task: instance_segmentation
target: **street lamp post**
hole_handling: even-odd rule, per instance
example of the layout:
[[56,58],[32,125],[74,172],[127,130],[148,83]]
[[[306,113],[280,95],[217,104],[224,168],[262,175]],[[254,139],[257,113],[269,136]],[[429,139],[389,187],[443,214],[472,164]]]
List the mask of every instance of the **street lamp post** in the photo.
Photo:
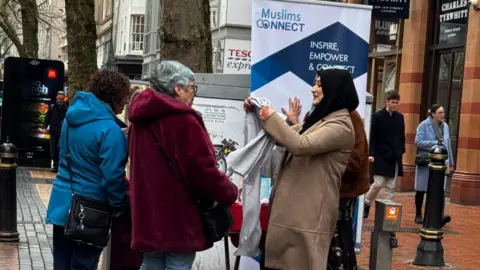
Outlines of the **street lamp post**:
[[429,176],[424,220],[423,227],[420,231],[421,240],[417,248],[416,258],[413,262],[414,265],[423,266],[445,266],[444,255],[444,249],[441,241],[443,238],[442,221],[444,205],[444,184],[445,172],[447,168],[446,161],[448,158],[448,152],[442,141],[440,140],[437,145],[432,148],[429,155],[431,161],[429,165]]

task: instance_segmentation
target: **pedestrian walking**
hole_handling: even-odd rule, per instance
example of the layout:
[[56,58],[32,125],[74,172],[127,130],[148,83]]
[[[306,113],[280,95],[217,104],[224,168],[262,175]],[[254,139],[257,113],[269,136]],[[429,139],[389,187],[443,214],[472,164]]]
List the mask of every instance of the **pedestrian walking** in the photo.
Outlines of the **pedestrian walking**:
[[396,176],[403,176],[403,168],[402,157],[405,152],[405,127],[403,114],[397,111],[397,107],[400,101],[400,96],[398,92],[394,91],[386,92],[386,106],[381,110],[373,114],[372,118],[370,138],[370,155],[369,160],[373,165],[374,181],[365,197],[364,218],[368,218],[371,204],[375,199],[382,188],[385,189],[387,200],[393,200],[395,193]]
[[50,105],[47,113],[43,129],[49,129],[50,137],[50,155],[53,162],[53,167],[51,168],[51,172],[57,173],[58,171],[59,156],[60,146],[60,139],[62,123],[65,117],[67,110],[67,105],[65,101],[65,95],[63,91],[59,91],[56,96],[56,102]]
[[[416,210],[415,223],[419,224],[423,224],[422,211],[424,196],[428,189],[429,173],[429,160],[428,156],[431,149],[441,141],[445,146],[448,152],[448,160],[446,161],[450,174],[454,169],[454,164],[453,153],[451,148],[451,144],[448,124],[445,123],[444,108],[439,104],[433,104],[429,110],[427,119],[421,122],[416,131],[415,143],[417,147],[416,166],[415,188],[416,192],[415,199]],[[445,214],[442,220],[444,225],[450,221],[451,217]],[[445,183],[447,177],[445,175]]]
[[357,111],[350,112],[355,134],[355,143],[345,172],[342,178],[342,183],[340,193],[339,215],[337,221],[335,232],[331,242],[327,270],[336,270],[340,269],[349,270],[357,270],[357,264],[355,250],[355,245],[353,233],[353,219],[358,196],[365,194],[369,189],[369,164],[368,160],[369,154],[368,147],[368,143],[362,118]]
[[355,138],[350,112],[356,109],[359,102],[352,78],[349,71],[338,69],[319,70],[311,91],[313,96],[312,108],[305,122],[290,126],[269,106],[264,106],[260,111],[260,117],[264,122],[264,130],[276,139],[277,143],[285,147],[287,152],[279,178],[276,182],[271,195],[269,224],[266,243],[265,267],[272,269],[300,269],[309,270],[326,269],[330,244],[335,228],[339,207],[339,196],[341,180],[347,166]]
[[132,248],[145,253],[141,269],[164,269],[191,270],[197,252],[205,250],[214,245],[204,234],[204,228],[209,224],[203,224],[198,205],[214,206],[218,205],[228,207],[236,201],[238,194],[238,188],[226,175],[217,169],[214,147],[210,139],[201,116],[191,107],[197,90],[194,74],[189,68],[175,61],[162,61],[157,64],[150,79],[153,89],[147,89],[138,94],[130,106],[128,113],[130,124],[128,136],[130,160],[130,187],[132,222]]
[[53,253],[55,270],[93,270],[97,267],[102,248],[93,245],[86,240],[82,243],[73,240],[83,240],[74,238],[65,232],[65,228],[69,228],[67,222],[72,220],[71,215],[82,220],[82,230],[87,237],[92,225],[97,227],[108,226],[109,218],[95,208],[84,208],[80,205],[82,216],[77,210],[69,211],[72,203],[77,201],[79,195],[87,198],[96,204],[107,204],[115,209],[114,213],[120,213],[126,202],[126,195],[125,166],[127,159],[127,142],[121,128],[126,126],[115,116],[121,113],[129,97],[130,85],[128,78],[118,72],[106,70],[102,70],[95,74],[89,84],[87,92],[81,91],[77,92],[71,106],[68,111],[61,132],[59,172],[54,181],[47,213],[46,222],[53,224]]

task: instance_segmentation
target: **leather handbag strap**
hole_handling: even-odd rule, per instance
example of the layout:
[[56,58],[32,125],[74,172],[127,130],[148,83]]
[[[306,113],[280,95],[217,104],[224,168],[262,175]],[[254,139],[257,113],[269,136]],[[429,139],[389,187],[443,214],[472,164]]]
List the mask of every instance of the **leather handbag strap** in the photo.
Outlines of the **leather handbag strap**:
[[73,179],[71,165],[72,161],[71,156],[69,144],[69,130],[70,128],[67,121],[65,121],[66,125],[66,149],[67,153],[66,158],[67,168],[69,173],[69,177],[72,195],[73,197],[74,193],[73,184]]
[[159,151],[163,156],[166,161],[169,168],[175,175],[177,179],[181,182],[187,192],[193,201],[198,202],[193,195],[193,194],[187,183],[176,166],[175,167],[175,162],[166,152],[164,148],[156,134],[157,134],[152,124],[151,123],[150,128],[150,132]]

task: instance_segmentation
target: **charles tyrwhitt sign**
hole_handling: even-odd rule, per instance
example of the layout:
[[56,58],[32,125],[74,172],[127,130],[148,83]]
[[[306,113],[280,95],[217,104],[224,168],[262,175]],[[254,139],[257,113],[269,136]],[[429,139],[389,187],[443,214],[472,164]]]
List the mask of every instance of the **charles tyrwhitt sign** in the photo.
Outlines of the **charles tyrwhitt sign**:
[[438,19],[440,23],[439,36],[438,44],[449,44],[454,43],[465,42],[467,32],[468,12],[468,0],[442,0]]
[[403,19],[409,19],[409,14],[410,0],[369,0],[369,5],[373,6],[373,12],[372,10],[373,17],[378,18]]

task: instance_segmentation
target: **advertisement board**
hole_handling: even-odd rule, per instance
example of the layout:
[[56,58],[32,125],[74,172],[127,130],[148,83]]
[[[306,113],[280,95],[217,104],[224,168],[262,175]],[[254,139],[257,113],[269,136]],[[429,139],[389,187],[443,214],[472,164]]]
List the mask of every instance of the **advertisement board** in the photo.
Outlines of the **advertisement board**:
[[312,96],[310,91],[318,69],[341,68],[351,72],[358,93],[360,104],[357,110],[364,118],[367,87],[367,75],[371,14],[371,7],[366,5],[352,5],[339,3],[304,1],[295,2],[264,0],[253,0],[251,92],[253,96],[269,98],[276,111],[280,111],[282,107],[288,108],[288,99],[293,96],[299,97],[304,107],[312,103]]
[[55,102],[57,92],[63,90],[64,84],[64,65],[61,61],[8,57],[5,62],[1,133],[1,139],[3,143],[8,137],[13,144],[18,148],[19,152],[18,164],[22,166],[31,166],[50,167],[50,161],[49,144],[50,134],[43,129],[47,112],[51,103]]
[[224,47],[223,72],[225,74],[250,74],[251,70],[251,40],[227,39],[226,38]]

